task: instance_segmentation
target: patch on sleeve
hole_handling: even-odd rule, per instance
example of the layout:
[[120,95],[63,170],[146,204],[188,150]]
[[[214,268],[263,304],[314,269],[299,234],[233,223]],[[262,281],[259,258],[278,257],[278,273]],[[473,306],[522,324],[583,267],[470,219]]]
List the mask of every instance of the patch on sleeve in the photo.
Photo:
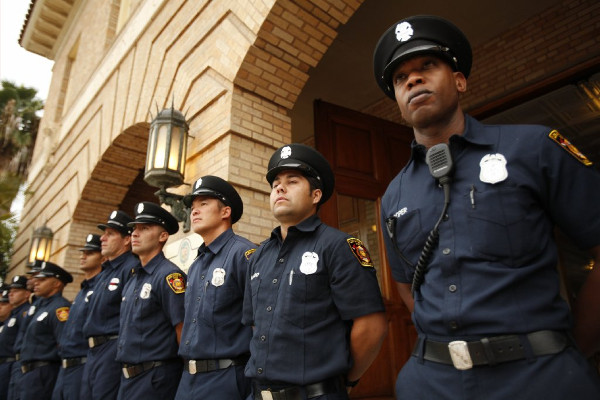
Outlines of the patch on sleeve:
[[56,315],[57,319],[61,322],[63,322],[67,321],[69,314],[70,307],[61,307],[56,309]]
[[549,134],[549,136],[552,140],[558,144],[566,151],[574,157],[583,164],[590,167],[593,163],[582,153],[556,130],[552,130]]
[[360,263],[364,267],[373,267],[369,252],[363,244],[361,240],[356,238],[348,238],[347,241],[353,254],[354,254]]
[[246,259],[249,260],[251,255],[256,251],[256,248],[252,248],[254,249],[250,249],[245,252],[245,254],[244,254]]
[[180,294],[185,292],[185,284],[184,279],[181,273],[170,273],[166,278],[166,280],[169,286],[176,294]]

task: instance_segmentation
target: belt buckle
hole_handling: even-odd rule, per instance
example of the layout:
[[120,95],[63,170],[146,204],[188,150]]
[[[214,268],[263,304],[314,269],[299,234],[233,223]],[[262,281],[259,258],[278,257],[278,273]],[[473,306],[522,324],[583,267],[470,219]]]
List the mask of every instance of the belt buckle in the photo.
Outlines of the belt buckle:
[[273,400],[273,396],[271,391],[267,390],[261,390],[261,396],[263,400]]
[[88,344],[89,348],[94,348],[95,346],[95,342],[93,337],[88,337]]
[[130,378],[130,374],[128,369],[129,368],[125,367],[121,369],[123,370],[122,371],[125,378],[128,379]]
[[468,345],[466,341],[453,341],[448,344],[449,351],[452,361],[455,368],[459,370],[467,370],[473,368],[473,362],[469,352]]
[[197,373],[196,360],[189,360],[188,363],[188,371],[191,375],[195,375]]
[[62,359],[62,366],[64,369],[68,368],[68,360],[66,359]]
[[24,374],[28,372],[28,367],[24,365],[22,365],[21,368],[21,372]]

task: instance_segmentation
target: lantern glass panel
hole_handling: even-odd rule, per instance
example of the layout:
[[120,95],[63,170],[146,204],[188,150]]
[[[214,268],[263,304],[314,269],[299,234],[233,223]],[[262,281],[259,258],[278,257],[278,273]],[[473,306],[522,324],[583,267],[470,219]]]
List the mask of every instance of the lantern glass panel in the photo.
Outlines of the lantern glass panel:
[[166,163],[167,147],[168,143],[167,139],[169,126],[161,124],[156,127],[157,128],[156,149],[154,153],[154,162],[153,168],[160,169],[165,168]]
[[32,243],[31,243],[29,259],[29,263],[32,264],[35,262],[36,256],[37,251],[39,242],[40,239],[38,237],[34,237],[33,239],[32,237]]
[[180,171],[179,164],[180,164],[179,159],[179,155],[180,144],[182,140],[183,130],[179,126],[173,125],[172,127],[171,140],[169,154],[168,169],[175,171]]

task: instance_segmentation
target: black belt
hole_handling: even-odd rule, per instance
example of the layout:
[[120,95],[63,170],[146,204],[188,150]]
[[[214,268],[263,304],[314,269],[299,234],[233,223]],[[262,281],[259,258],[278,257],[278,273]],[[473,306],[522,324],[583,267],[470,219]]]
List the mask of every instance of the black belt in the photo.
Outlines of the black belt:
[[122,364],[122,370],[123,374],[126,379],[129,379],[141,374],[142,373],[159,366],[165,363],[161,361],[149,361],[144,363],[136,364]]
[[87,359],[86,357],[78,357],[74,358],[70,358],[62,359],[62,367],[66,369],[72,367],[82,365],[86,363]]
[[185,360],[184,365],[184,369],[188,372],[193,375],[197,373],[202,373],[229,368],[231,366],[236,366],[245,365],[250,357],[247,356],[231,359],[218,359],[196,360]]
[[541,356],[559,353],[571,344],[571,340],[565,333],[554,331],[545,330],[521,335],[509,335],[484,338],[480,340],[467,342],[463,341],[443,342],[428,340],[419,339],[412,353],[413,357],[419,357],[421,344],[425,346],[423,357],[426,360],[444,364],[454,365],[459,370],[469,369],[474,366],[491,365],[524,359],[534,356]]
[[57,362],[43,361],[34,361],[30,362],[22,362],[21,366],[21,370],[23,374],[31,371],[37,368],[44,366],[53,364],[57,364]]
[[0,364],[11,362],[17,361],[15,357],[3,357],[5,358],[0,358]]
[[102,336],[88,337],[88,342],[89,348],[93,348],[97,346],[101,345],[111,340],[117,339],[119,335],[104,335],[106,336]]
[[254,396],[255,400],[300,400],[309,399],[328,394],[346,392],[344,381],[341,377],[339,377],[303,386],[292,386],[277,390],[270,388],[268,384],[260,383],[255,383],[254,390]]

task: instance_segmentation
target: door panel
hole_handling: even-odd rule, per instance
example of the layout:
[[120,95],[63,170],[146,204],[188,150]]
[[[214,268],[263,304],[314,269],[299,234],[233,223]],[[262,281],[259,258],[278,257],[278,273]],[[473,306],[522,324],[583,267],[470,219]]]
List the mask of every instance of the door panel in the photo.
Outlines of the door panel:
[[360,384],[352,390],[351,399],[393,399],[395,378],[400,369],[409,357],[416,338],[416,334],[408,311],[400,299],[390,272],[382,240],[383,231],[380,225],[380,200],[389,182],[409,159],[413,133],[409,128],[317,100],[315,104],[315,137],[316,147],[330,162],[335,173],[336,185],[334,195],[321,209],[320,216],[324,222],[361,239],[368,248],[378,275],[378,279],[386,308],[389,332],[381,350],[373,364],[361,379]]

